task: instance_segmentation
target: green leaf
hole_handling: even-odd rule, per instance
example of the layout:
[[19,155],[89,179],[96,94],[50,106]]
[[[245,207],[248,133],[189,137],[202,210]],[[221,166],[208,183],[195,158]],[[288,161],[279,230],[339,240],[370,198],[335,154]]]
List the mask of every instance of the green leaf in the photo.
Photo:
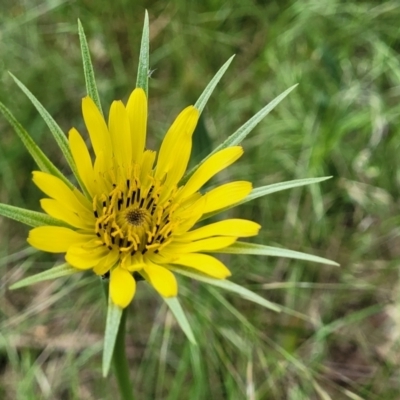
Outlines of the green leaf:
[[186,335],[190,342],[194,344],[197,344],[191,328],[189,323],[179,301],[177,297],[173,297],[167,298],[163,297],[163,299],[166,303],[174,315],[181,328]]
[[[16,83],[21,89],[29,99],[42,117],[48,127],[53,135],[63,154],[72,171],[78,182],[80,186],[87,196],[90,197],[87,192],[85,187],[79,176],[70,150],[68,141],[62,130],[53,118],[35,96],[30,92],[28,88],[11,73],[10,74]],[[73,189],[73,185],[68,181],[68,186]]]
[[228,280],[223,280],[211,278],[205,276],[194,272],[190,272],[180,268],[172,267],[170,268],[176,271],[176,272],[189,277],[220,288],[233,292],[245,299],[277,312],[281,312],[280,306],[265,299],[251,291],[243,287]]
[[71,228],[71,226],[64,222],[56,219],[46,214],[29,210],[22,208],[0,203],[0,215],[17,221],[25,224],[32,227],[37,227],[50,225],[51,226],[58,226]]
[[257,188],[253,189],[248,196],[241,201],[228,207],[219,210],[204,214],[200,220],[204,220],[227,210],[233,207],[246,203],[255,199],[261,197],[280,191],[302,186],[308,185],[324,181],[333,177],[329,176],[327,177],[313,178],[309,178],[294,180],[272,184]]
[[205,106],[213,92],[215,88],[226,71],[231,63],[235,55],[231,56],[233,57],[230,57],[214,76],[198,99],[194,106],[200,111],[200,114],[202,112]]
[[146,9],[144,23],[142,35],[141,45],[139,58],[137,79],[136,86],[138,88],[142,88],[145,92],[147,97],[148,93],[148,87],[149,65],[149,22],[148,13]]
[[105,335],[104,340],[104,344],[102,364],[103,377],[106,377],[108,374],[113,356],[114,350],[115,345],[121,319],[123,309],[112,302],[109,296]]
[[81,53],[82,57],[84,73],[86,88],[88,96],[90,96],[103,116],[103,113],[97,87],[92,63],[89,49],[85,33],[82,25],[80,19],[78,19],[78,30],[81,49]]
[[238,241],[228,247],[216,251],[214,252],[229,254],[239,254],[258,255],[289,258],[302,260],[336,266],[339,266],[339,264],[331,260],[316,256],[304,253],[286,249],[279,248],[257,244],[242,242]]
[[0,102],[0,111],[10,124],[25,146],[28,151],[31,155],[38,166],[40,170],[41,170],[57,177],[60,179],[70,187],[73,186],[68,180],[58,169],[47,157],[37,145],[28,133],[16,119],[12,113],[8,109],[5,105]]
[[297,87],[298,83],[289,88],[278,96],[263,108],[255,115],[251,118],[244,124],[235,132],[231,135],[221,144],[215,149],[198,164],[189,171],[184,177],[180,183],[183,184],[188,181],[188,180],[199,167],[210,157],[217,152],[224,149],[228,147],[239,145],[245,138],[265,116],[269,114],[293,89]]
[[8,288],[12,290],[32,285],[39,282],[50,280],[65,276],[71,275],[82,271],[77,269],[70,266],[70,265],[66,263],[61,265],[54,267],[50,269],[34,275],[23,279],[15,283]]

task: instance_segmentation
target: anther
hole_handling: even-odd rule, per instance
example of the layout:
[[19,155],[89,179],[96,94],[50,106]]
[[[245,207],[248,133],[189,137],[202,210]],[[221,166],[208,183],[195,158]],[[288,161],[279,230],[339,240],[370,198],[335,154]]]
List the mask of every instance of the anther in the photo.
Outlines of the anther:
[[146,207],[148,210],[150,208],[154,200],[154,198],[151,198]]

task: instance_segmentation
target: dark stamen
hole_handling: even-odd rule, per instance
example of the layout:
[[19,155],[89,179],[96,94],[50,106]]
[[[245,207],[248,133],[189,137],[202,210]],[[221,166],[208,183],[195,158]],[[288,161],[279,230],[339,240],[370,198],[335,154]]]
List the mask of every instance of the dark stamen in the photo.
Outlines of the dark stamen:
[[151,198],[149,202],[146,207],[148,210],[150,208],[154,200],[154,198]]

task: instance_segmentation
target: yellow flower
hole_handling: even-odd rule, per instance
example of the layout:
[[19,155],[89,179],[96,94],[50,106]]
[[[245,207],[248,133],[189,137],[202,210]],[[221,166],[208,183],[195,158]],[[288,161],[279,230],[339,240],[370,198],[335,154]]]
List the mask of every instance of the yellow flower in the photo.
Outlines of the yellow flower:
[[251,182],[241,181],[227,183],[205,192],[199,191],[213,176],[236,161],[244,153],[240,146],[228,147],[210,156],[183,185],[179,184],[187,168],[192,146],[192,136],[199,117],[199,111],[193,106],[186,107],[177,117],[165,136],[158,155],[145,147],[147,122],[147,99],[144,91],[138,87],[132,93],[126,106],[120,101],[114,101],[111,106],[107,123],[91,98],[87,97],[82,100],[82,112],[94,153],[94,161],[82,137],[75,128],[69,131],[69,145],[82,185],[82,191],[70,188],[59,178],[44,172],[33,172],[33,181],[49,198],[41,199],[41,206],[47,214],[66,223],[71,227],[43,226],[31,229],[28,241],[34,248],[53,253],[66,253],[65,258],[70,265],[81,270],[92,269],[98,275],[110,274],[110,296],[115,305],[124,308],[132,301],[136,288],[136,279],[143,277],[164,297],[175,297],[178,291],[176,279],[170,268],[178,269],[191,268],[218,279],[224,279],[231,274],[222,262],[207,253],[230,246],[240,237],[249,237],[257,234],[260,227],[256,222],[240,219],[229,219],[196,228],[195,224],[207,213],[217,212],[242,200],[251,192]]

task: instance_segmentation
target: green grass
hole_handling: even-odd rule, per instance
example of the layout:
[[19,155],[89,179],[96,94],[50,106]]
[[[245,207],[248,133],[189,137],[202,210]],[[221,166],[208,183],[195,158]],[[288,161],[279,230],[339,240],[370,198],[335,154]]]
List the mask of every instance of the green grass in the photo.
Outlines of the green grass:
[[[66,132],[71,126],[83,127],[79,101],[85,94],[76,21],[80,17],[88,37],[104,111],[114,98],[126,100],[136,81],[136,69],[145,7],[149,10],[151,37],[150,65],[154,70],[150,84],[149,146],[156,149],[170,122],[181,109],[196,100],[217,69],[234,53],[236,57],[207,105],[195,137],[194,161],[200,159],[278,94],[298,82],[299,86],[244,140],[245,156],[220,179],[248,179],[258,186],[291,179],[331,175],[335,178],[317,185],[272,194],[236,209],[234,215],[259,221],[264,228],[254,242],[316,254],[340,262],[340,268],[299,261],[229,255],[223,256],[236,282],[285,307],[279,315],[220,290],[181,277],[180,297],[200,346],[193,349],[157,295],[141,283],[128,320],[127,349],[135,391],[139,399],[233,399],[261,400],[266,399],[399,399],[399,248],[400,134],[398,118],[400,112],[399,7],[398,1],[273,1],[231,0],[130,2],[126,0],[104,1],[6,1],[0,16],[0,97],[60,169],[69,171],[43,121],[6,71],[10,71],[32,91]],[[10,292],[6,289],[14,281],[52,266],[57,259],[29,251],[25,241],[28,228],[1,218],[0,241],[0,399],[115,399],[115,378],[101,379],[101,343],[105,322],[104,301],[100,283],[90,274],[61,279]],[[5,120],[0,118],[0,202],[39,210],[39,193],[30,180],[35,165]]]

